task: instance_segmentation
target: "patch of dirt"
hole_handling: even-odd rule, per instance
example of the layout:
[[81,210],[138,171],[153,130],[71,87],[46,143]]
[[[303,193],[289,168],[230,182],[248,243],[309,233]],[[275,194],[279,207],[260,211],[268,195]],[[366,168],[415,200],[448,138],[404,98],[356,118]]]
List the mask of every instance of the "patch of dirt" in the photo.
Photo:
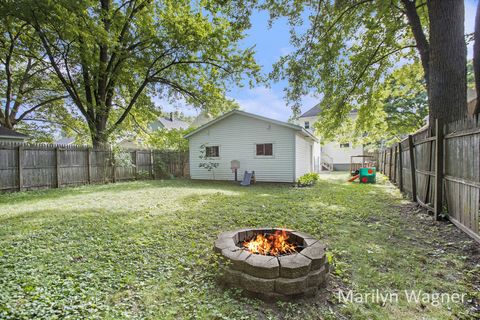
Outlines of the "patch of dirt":
[[[411,202],[399,207],[400,217],[405,219],[405,223],[409,225],[411,229],[416,229],[418,234],[422,234],[422,240],[412,236],[412,241],[423,241],[422,245],[428,246],[432,248],[431,255],[432,259],[436,256],[450,253],[463,256],[465,258],[463,268],[463,273],[470,284],[472,292],[480,292],[480,244],[471,238],[448,220],[436,221],[426,210],[415,203]],[[480,298],[478,296],[471,298],[466,301],[467,307],[471,313],[480,319]],[[461,280],[453,278],[445,281],[454,281]],[[428,244],[423,239],[429,239]]]

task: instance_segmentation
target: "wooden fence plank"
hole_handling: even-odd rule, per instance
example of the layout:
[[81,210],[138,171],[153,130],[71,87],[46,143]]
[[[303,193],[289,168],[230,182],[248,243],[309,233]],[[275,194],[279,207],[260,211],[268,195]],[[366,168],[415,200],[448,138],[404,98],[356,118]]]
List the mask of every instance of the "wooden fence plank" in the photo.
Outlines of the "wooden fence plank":
[[23,157],[24,155],[23,148],[22,146],[18,146],[17,151],[18,153],[17,158],[18,184],[19,191],[23,191]]
[[411,181],[412,195],[412,199],[415,201],[417,199],[416,182],[416,170],[414,152],[413,136],[409,134],[408,139],[409,149],[410,167]]
[[402,192],[404,191],[403,182],[403,169],[402,148],[402,144],[401,141],[398,145],[398,149],[399,165],[399,172],[398,183],[400,191]]
[[60,151],[58,147],[56,147],[55,150],[55,167],[56,183],[56,187],[59,188],[61,187],[60,174]]
[[443,210],[443,183],[444,161],[444,150],[443,127],[443,123],[440,119],[436,119],[436,124],[435,155],[435,196],[434,211],[435,219],[438,220]]
[[[102,183],[135,179],[157,178],[157,171],[154,159],[161,159],[164,172],[158,175],[158,178],[181,177],[187,177],[189,173],[188,166],[188,153],[156,150],[129,150],[121,151],[122,164],[114,162],[112,158],[113,154],[111,150],[80,146],[38,145],[0,143],[0,191],[25,190],[44,188],[53,188],[71,185],[77,185],[95,183]],[[130,164],[125,164],[122,157],[130,158]]]

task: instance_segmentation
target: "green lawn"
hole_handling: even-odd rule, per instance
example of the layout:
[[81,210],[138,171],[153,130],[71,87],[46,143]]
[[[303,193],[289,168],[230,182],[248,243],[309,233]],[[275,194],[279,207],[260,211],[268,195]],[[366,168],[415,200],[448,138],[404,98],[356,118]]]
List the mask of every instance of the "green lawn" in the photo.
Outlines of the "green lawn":
[[[285,185],[260,184],[245,189],[227,182],[165,181],[147,181],[0,195],[0,318],[92,318],[213,319],[333,319],[343,318],[368,319],[395,319],[467,317],[478,296],[473,284],[478,285],[478,268],[462,248],[472,243],[451,226],[432,224],[425,214],[414,214],[396,189],[383,180],[377,185],[346,184],[346,174],[323,175],[320,182],[313,188],[295,188]],[[323,240],[329,248],[333,268],[328,287],[316,297],[289,303],[269,304],[243,297],[238,292],[221,288],[215,282],[216,260],[212,250],[213,242],[219,232],[249,226],[283,226],[310,233]],[[456,292],[468,294],[464,303],[445,303],[437,306],[427,303],[408,303],[401,294],[398,303],[339,303],[336,292],[340,289],[366,293],[376,289],[385,292],[421,289],[427,292]]]

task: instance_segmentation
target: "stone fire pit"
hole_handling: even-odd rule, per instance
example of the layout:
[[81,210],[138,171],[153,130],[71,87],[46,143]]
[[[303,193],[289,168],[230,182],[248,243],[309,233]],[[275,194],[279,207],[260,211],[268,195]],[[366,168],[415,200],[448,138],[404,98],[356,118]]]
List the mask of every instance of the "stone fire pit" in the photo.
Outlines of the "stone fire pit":
[[325,252],[326,246],[312,236],[305,233],[289,230],[285,230],[288,236],[288,241],[296,246],[296,252],[276,256],[253,253],[243,246],[244,241],[249,240],[260,234],[271,234],[282,231],[280,229],[270,228],[260,229],[245,229],[225,232],[219,235],[214,246],[215,251],[222,256],[222,274],[220,278],[224,284],[241,289],[246,293],[265,300],[286,300],[307,295],[314,295],[320,287],[325,286],[328,270],[328,264]]

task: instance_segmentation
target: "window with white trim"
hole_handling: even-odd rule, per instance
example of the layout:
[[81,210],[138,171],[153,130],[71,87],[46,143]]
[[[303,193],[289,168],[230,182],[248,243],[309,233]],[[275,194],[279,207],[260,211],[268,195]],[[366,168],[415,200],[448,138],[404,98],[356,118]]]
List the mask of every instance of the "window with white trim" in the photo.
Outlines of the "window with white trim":
[[206,157],[214,158],[215,157],[219,157],[219,146],[206,146],[205,150],[206,154],[205,152]]
[[273,156],[273,144],[271,143],[265,143],[263,144],[256,144],[256,155],[259,156]]

